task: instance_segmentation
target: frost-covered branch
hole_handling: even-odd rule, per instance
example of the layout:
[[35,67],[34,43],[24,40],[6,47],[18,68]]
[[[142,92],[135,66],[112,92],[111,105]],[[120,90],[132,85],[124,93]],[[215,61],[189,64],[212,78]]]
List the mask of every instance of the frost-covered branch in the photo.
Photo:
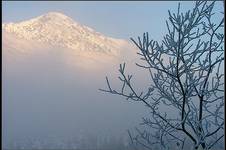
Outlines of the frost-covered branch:
[[[141,57],[142,63],[136,63],[137,66],[148,71],[151,79],[151,84],[146,91],[139,92],[135,90],[135,86],[132,81],[132,75],[127,75],[125,69],[125,63],[120,65],[119,71],[120,73],[119,80],[122,84],[121,90],[114,90],[106,76],[106,80],[108,88],[101,91],[122,96],[129,100],[145,103],[151,114],[149,118],[144,118],[142,124],[154,130],[157,134],[151,134],[148,130],[141,131],[136,129],[139,136],[133,139],[147,148],[153,145],[159,145],[164,149],[170,149],[170,141],[177,141],[179,148],[183,150],[185,142],[192,142],[195,150],[201,145],[203,149],[209,149],[221,140],[223,135],[218,138],[212,139],[213,136],[217,136],[219,132],[224,130],[224,118],[223,114],[224,108],[224,73],[222,69],[224,62],[224,16],[218,23],[213,19],[214,15],[214,7],[216,2],[197,1],[193,9],[183,13],[180,10],[180,3],[176,14],[169,11],[169,19],[166,23],[168,32],[161,42],[150,40],[148,33],[144,33],[142,37],[138,37],[137,40],[131,38],[132,42],[136,45],[139,50],[138,55]],[[161,110],[163,108],[166,110],[173,110],[176,115],[171,115]]]

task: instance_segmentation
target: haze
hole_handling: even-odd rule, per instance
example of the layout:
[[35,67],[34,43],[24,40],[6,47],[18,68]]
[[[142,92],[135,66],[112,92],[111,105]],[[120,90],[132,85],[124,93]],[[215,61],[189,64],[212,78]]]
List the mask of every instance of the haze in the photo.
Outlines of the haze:
[[[129,40],[130,37],[136,37],[147,31],[151,34],[151,38],[160,40],[167,29],[165,26],[165,21],[168,16],[168,10],[176,10],[178,2],[68,2],[9,2],[3,1],[3,18],[4,28],[2,28],[3,34],[2,67],[2,79],[3,129],[3,148],[15,148],[20,144],[26,149],[32,148],[32,145],[26,144],[30,141],[44,141],[48,143],[46,148],[59,148],[59,142],[53,142],[50,140],[63,141],[68,144],[75,139],[86,139],[86,137],[94,137],[102,141],[106,138],[112,137],[118,139],[123,139],[125,146],[128,142],[127,130],[139,126],[141,119],[147,112],[144,105],[127,101],[124,98],[101,92],[97,89],[106,88],[105,76],[109,76],[113,86],[120,87],[118,80],[118,72],[119,64],[125,62],[128,64],[128,72],[135,74],[134,79],[137,89],[141,91],[149,84],[149,79],[146,73],[136,67],[135,62],[140,61],[136,54],[138,51]],[[62,25],[63,21],[59,20],[59,25],[63,28],[58,28],[58,23],[52,21],[54,17],[48,14],[49,12],[58,13],[70,17],[75,23],[66,23]],[[41,22],[38,19],[34,21],[29,20],[42,15],[50,18],[49,22]],[[193,2],[182,2],[183,9],[191,8]],[[77,45],[72,44],[68,33],[79,34],[73,37]],[[88,35],[89,39],[80,39],[81,34]],[[53,31],[59,31],[58,35],[48,29],[53,27]],[[63,25],[72,26],[70,30]],[[80,49],[89,47],[89,51]],[[42,26],[36,30],[37,24]],[[29,21],[21,24],[19,23],[23,21]],[[46,23],[48,28],[44,28]],[[7,24],[12,22],[16,24]],[[47,24],[50,22],[53,26]]]

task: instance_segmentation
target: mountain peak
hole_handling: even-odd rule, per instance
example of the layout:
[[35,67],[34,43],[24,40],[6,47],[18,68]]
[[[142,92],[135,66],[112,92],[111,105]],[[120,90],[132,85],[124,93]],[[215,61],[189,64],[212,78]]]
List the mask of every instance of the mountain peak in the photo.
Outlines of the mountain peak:
[[73,19],[69,17],[62,13],[58,12],[47,12],[49,13],[40,16],[34,19],[34,21],[39,21],[43,23],[47,23],[50,22],[54,23],[54,22],[59,24],[60,23],[66,24],[67,23],[71,24],[76,23]]
[[67,16],[59,12],[50,12],[40,16],[23,22],[15,23],[3,24],[2,29],[7,32],[15,35],[19,38],[28,40],[32,40],[36,42],[41,42],[56,46],[57,46],[84,51],[94,51],[101,52],[109,54],[118,55],[119,49],[121,46],[125,44],[125,40],[116,39],[109,37],[103,35],[103,34],[99,33],[88,27],[75,22],[74,20]]
[[48,16],[57,17],[63,17],[61,18],[69,17],[64,14],[60,12],[58,12],[52,11],[54,12],[49,12],[46,14],[44,15]]

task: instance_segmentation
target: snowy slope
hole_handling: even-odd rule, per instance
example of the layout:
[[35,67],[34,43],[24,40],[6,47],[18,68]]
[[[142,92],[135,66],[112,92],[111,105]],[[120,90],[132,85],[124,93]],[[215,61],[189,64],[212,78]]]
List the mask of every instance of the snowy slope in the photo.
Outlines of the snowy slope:
[[[127,58],[133,61],[131,55],[131,51],[135,52],[134,48],[131,43],[125,40],[108,37],[86,26],[80,24],[75,21],[69,17],[61,13],[55,12],[51,12],[29,20],[17,23],[6,23],[2,24],[3,38],[3,56],[5,60],[10,61],[17,59],[29,60],[24,56],[17,57],[16,55],[26,54],[32,55],[36,58],[38,57],[42,58],[44,54],[46,58],[50,57],[54,54],[56,56],[55,59],[69,65],[78,66],[84,69],[98,68],[109,67],[109,65],[117,65],[123,61]],[[127,56],[128,53],[131,56]]]
[[83,51],[99,52],[115,56],[119,55],[121,46],[127,44],[126,40],[115,39],[107,37],[102,34],[97,32],[90,28],[80,24],[74,21],[70,18],[61,13],[55,12],[51,12],[46,14],[30,20],[17,23],[8,23],[2,25],[3,31],[14,34],[17,38],[22,39],[31,40],[49,44],[55,46],[60,46],[60,47],[73,49]]

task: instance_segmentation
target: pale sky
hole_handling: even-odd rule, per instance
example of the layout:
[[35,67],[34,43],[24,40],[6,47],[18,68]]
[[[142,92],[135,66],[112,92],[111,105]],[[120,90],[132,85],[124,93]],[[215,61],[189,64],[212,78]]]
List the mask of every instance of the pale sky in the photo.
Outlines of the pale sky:
[[[113,1],[104,2],[98,1],[97,2],[91,1],[87,1],[83,2],[79,1],[38,1],[28,1],[30,2],[22,1],[4,1],[2,9],[3,13],[3,22],[16,22],[26,20],[46,13],[52,11],[58,11],[63,13],[71,17],[75,20],[80,23],[88,26],[94,29],[99,32],[111,37],[118,38],[128,39],[131,37],[136,37],[144,32],[148,31],[154,39],[161,39],[162,35],[166,30],[165,21],[168,16],[168,9],[176,11],[177,7],[178,1],[163,1],[135,2],[123,1],[125,2]],[[183,8],[187,9],[192,8],[193,3],[195,2],[190,1],[186,2],[181,2]]]
[[[131,37],[136,37],[143,34],[143,32],[149,32],[152,38],[158,40],[162,39],[162,35],[166,32],[166,28],[165,21],[168,16],[168,10],[175,12],[177,8],[179,1],[144,1],[140,2],[136,1],[121,1],[123,2],[117,1],[83,1],[40,1],[4,1],[2,9],[3,15],[3,22],[16,22],[26,20],[46,13],[52,11],[58,11],[63,13],[71,17],[75,20],[80,23],[88,26],[94,29],[99,32],[111,37],[118,38],[128,39]],[[194,1],[187,1],[181,2],[182,10],[187,10],[192,8]],[[216,7],[222,10],[223,4],[222,2],[218,2]]]

